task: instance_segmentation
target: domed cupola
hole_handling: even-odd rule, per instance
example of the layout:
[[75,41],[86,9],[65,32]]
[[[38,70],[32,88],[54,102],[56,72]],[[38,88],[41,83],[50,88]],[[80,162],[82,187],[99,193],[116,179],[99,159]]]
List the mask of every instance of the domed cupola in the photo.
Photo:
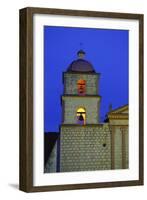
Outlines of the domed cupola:
[[95,72],[95,71],[91,63],[88,61],[84,59],[85,56],[85,52],[83,50],[79,50],[77,53],[78,59],[73,61],[69,66],[67,70],[69,72],[91,72],[89,73]]

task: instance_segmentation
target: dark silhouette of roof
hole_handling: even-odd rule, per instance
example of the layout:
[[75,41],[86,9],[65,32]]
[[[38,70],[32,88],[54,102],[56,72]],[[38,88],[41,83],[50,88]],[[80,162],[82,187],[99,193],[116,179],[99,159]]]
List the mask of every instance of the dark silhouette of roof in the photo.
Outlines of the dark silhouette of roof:
[[59,137],[59,133],[55,132],[48,132],[47,134],[47,131],[44,135],[44,166],[48,160],[49,157],[56,142]]
[[95,72],[95,71],[91,63],[88,61],[84,59],[85,55],[85,52],[83,50],[79,50],[77,53],[78,57],[78,59],[73,61],[69,66],[67,70],[69,72]]

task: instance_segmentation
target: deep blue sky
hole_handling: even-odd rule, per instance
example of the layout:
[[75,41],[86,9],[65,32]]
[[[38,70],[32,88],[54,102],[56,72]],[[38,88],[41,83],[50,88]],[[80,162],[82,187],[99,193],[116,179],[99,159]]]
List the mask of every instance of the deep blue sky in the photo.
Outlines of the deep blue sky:
[[128,45],[129,35],[127,30],[114,30],[106,29],[84,28],[78,28],[56,27],[45,26],[44,29],[44,132],[58,132],[62,114],[61,111],[60,97],[63,93],[62,74],[63,71],[66,71],[69,65],[73,60],[77,59],[77,50],[83,49],[86,53],[85,59],[91,62],[95,68],[96,72],[101,73],[99,89],[99,93],[102,97],[100,107],[100,117],[102,121],[104,119],[105,115],[108,111],[109,104],[112,103],[112,106],[114,109],[118,107],[128,103]]

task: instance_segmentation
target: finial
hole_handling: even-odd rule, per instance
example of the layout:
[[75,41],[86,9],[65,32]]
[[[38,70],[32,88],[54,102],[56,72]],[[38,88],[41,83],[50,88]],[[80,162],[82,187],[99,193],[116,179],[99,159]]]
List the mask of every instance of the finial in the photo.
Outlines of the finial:
[[82,50],[80,50],[77,52],[78,58],[83,59],[85,56],[85,52]]

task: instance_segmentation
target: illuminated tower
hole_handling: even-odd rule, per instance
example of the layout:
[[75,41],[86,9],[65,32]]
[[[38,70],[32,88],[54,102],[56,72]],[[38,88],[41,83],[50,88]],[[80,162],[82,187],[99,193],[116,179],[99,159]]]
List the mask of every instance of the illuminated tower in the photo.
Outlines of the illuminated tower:
[[99,122],[99,113],[100,101],[101,97],[99,95],[99,78],[100,74],[95,72],[94,68],[90,62],[84,59],[85,55],[85,51],[81,50],[77,52],[78,58],[78,59],[72,62],[69,66],[66,72],[63,73],[64,93],[62,97],[62,107],[63,119],[62,124],[77,124],[81,125],[92,124],[98,124]]
[[[103,124],[100,124],[99,119],[99,115],[100,101],[101,97],[99,95],[99,78],[100,74],[96,72],[94,68],[90,62],[85,59],[85,52],[81,50],[77,52],[78,58],[70,64],[66,72],[63,73],[63,78],[64,90],[62,98],[62,110],[63,118],[60,130],[60,158],[58,164],[58,171],[62,172],[81,171],[109,169],[111,169],[111,159],[110,136],[109,128],[105,129],[103,128]],[[105,142],[108,144],[104,146]]]
[[129,165],[128,158],[128,105],[120,107],[107,113],[107,120],[103,123],[99,121],[100,102],[101,98],[99,95],[99,80],[100,74],[96,72],[91,63],[85,59],[85,52],[81,50],[77,52],[78,58],[70,64],[66,72],[63,73],[63,79],[64,89],[62,97],[62,122],[60,126],[60,133],[57,141],[55,144],[49,160],[46,167],[46,172],[63,172],[86,171],[117,169],[127,169]]

